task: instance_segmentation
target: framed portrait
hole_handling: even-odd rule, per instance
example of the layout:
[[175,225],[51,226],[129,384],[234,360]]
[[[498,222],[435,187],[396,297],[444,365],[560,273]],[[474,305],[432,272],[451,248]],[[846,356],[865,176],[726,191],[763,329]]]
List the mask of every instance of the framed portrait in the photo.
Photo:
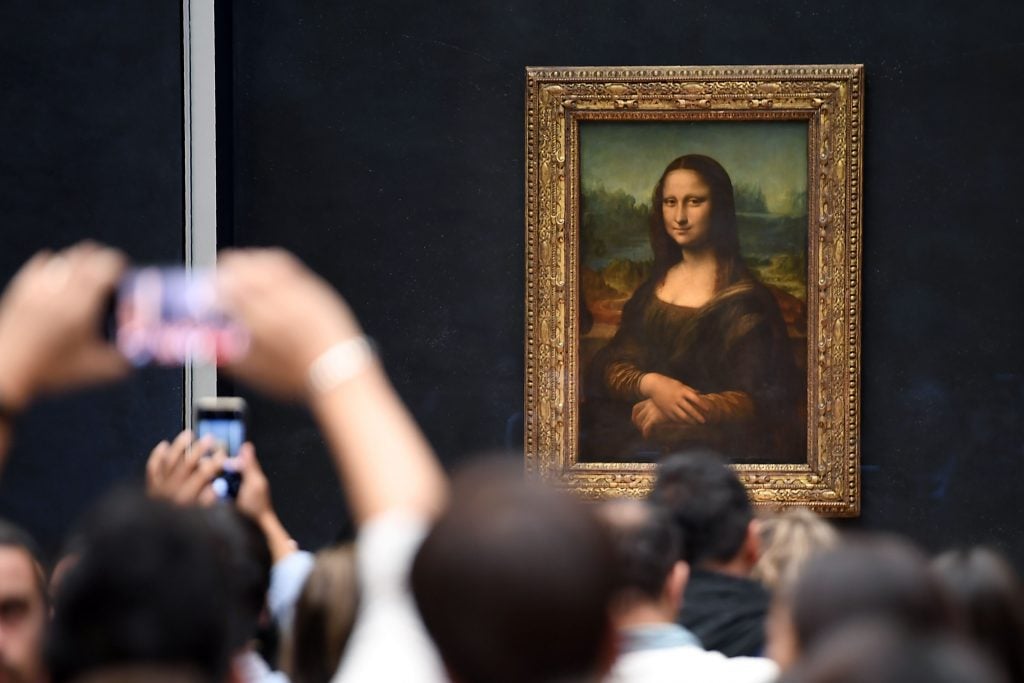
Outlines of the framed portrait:
[[527,473],[594,499],[648,494],[659,461],[672,453],[696,449],[716,452],[732,464],[758,507],[805,506],[834,516],[854,516],[860,509],[859,450],[862,95],[863,67],[856,65],[732,67],[572,67],[527,69],[525,444]]

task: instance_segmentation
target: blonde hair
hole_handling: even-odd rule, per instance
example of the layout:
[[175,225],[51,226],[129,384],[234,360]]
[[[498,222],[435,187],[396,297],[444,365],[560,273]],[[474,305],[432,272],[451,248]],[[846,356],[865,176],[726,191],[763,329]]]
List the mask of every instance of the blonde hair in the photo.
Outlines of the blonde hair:
[[826,521],[806,508],[794,508],[762,520],[760,524],[761,555],[751,574],[771,590],[777,590],[790,585],[806,561],[815,554],[836,545],[839,537],[835,529]]

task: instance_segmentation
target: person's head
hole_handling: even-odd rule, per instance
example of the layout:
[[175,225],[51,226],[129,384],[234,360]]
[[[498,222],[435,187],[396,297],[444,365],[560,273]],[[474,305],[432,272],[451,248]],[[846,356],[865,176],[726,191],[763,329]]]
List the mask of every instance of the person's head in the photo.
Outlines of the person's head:
[[46,627],[48,608],[45,578],[34,541],[25,531],[8,522],[0,520],[0,683],[31,683],[41,679],[43,674],[42,657],[43,635]]
[[620,622],[631,618],[631,613],[638,608],[648,614],[653,609],[663,615],[664,621],[673,621],[678,611],[688,574],[688,565],[680,559],[681,545],[680,533],[666,511],[645,502],[624,499],[603,503],[597,509],[597,517],[604,525],[611,541],[617,565],[617,583],[613,614]]
[[1019,577],[1007,561],[995,551],[982,547],[949,551],[936,559],[931,566],[945,587],[964,630],[983,649],[989,652],[1003,664],[1013,681],[1024,680],[1024,594]]
[[[649,236],[655,259],[655,273],[662,273],[683,258],[681,248],[697,248],[705,246],[713,249],[719,264],[719,287],[729,283],[742,274],[733,185],[728,173],[717,161],[705,155],[691,154],[676,158],[666,167],[653,190],[649,226]],[[676,232],[680,211],[690,225],[691,231]]]
[[924,634],[908,630],[885,620],[869,619],[850,622],[825,638],[803,661],[784,676],[779,683],[1009,683],[1011,679],[1005,677],[992,662],[969,644],[945,634]]
[[196,510],[208,527],[229,579],[229,596],[232,602],[231,616],[231,648],[236,651],[242,649],[255,637],[260,618],[263,612],[269,585],[272,560],[265,536],[256,523],[233,506],[227,504]]
[[82,553],[77,563],[68,571],[57,594],[53,620],[46,647],[46,659],[53,683],[67,683],[72,681],[130,679],[138,671],[159,672],[195,680],[222,681],[228,672],[231,601],[228,594],[229,580],[209,528],[198,512],[133,495],[119,494],[104,499],[87,521],[82,534]]
[[749,572],[755,564],[758,553],[757,530],[752,509],[746,490],[735,474],[718,454],[706,451],[695,451],[669,457],[659,466],[650,501],[668,511],[684,539],[681,558],[694,567],[716,567],[727,565]]
[[768,652],[784,669],[838,628],[858,619],[884,619],[912,633],[932,634],[951,629],[952,621],[946,595],[930,571],[926,557],[907,542],[891,537],[879,536],[848,539],[833,548],[811,557],[805,564],[791,587],[778,594],[768,624]]
[[614,560],[608,540],[598,522],[584,505],[563,493],[522,482],[522,471],[478,465],[455,479],[450,505],[437,521],[415,557],[411,579],[414,596],[425,625],[453,679],[462,683],[504,683],[567,680],[600,674],[612,663],[614,646],[608,610],[614,585]]
[[792,581],[804,563],[815,553],[835,546],[839,539],[838,534],[828,522],[806,508],[793,508],[779,514],[762,519],[759,525],[761,555],[752,573],[753,577],[759,580],[770,589],[775,589]]
[[291,683],[327,683],[334,675],[355,621],[358,599],[356,568],[353,546],[349,544],[330,547],[317,553],[314,567],[307,579],[295,607],[294,617],[287,647],[285,668]]

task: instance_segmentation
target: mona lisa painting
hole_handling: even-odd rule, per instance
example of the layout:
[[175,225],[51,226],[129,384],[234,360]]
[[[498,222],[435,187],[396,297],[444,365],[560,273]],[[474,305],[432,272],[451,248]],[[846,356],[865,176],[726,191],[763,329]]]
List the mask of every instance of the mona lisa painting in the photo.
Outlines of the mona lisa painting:
[[596,68],[528,69],[526,471],[592,498],[646,495],[658,462],[670,454],[695,449],[714,451],[735,467],[757,504],[774,508],[800,504],[833,515],[854,515],[859,509],[859,349],[861,66]]

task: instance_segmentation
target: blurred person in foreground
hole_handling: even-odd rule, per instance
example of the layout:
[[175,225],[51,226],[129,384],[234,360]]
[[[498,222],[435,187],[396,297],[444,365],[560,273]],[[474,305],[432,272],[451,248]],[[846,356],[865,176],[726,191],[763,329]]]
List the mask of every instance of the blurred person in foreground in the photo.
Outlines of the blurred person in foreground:
[[1024,681],[1024,592],[1018,575],[1004,557],[990,548],[975,547],[945,552],[933,561],[932,568],[945,588],[953,604],[962,629],[982,649],[1003,665],[1012,681]]
[[252,340],[247,356],[228,369],[240,379],[278,398],[305,401],[323,431],[358,529],[355,547],[360,601],[356,621],[333,681],[445,681],[444,668],[420,620],[408,586],[409,572],[417,549],[447,500],[447,482],[432,450],[398,396],[349,308],[330,286],[285,251],[271,250],[237,250],[222,254],[218,265],[219,283],[225,306],[249,331]]
[[870,619],[883,620],[912,635],[932,636],[951,632],[954,624],[947,596],[929,568],[927,558],[914,546],[899,538],[887,536],[864,536],[844,539],[840,544],[809,559],[798,574],[793,584],[776,596],[769,621],[769,654],[785,671],[835,631],[854,621]]
[[46,646],[46,658],[52,683],[218,683],[229,680],[232,629],[229,568],[217,550],[217,541],[198,511],[179,508],[134,494],[116,493],[103,499],[82,527],[79,558],[67,572],[57,592],[53,619]]
[[486,461],[462,470],[454,481],[450,505],[425,540],[412,567],[412,588],[421,614],[453,681],[464,683],[580,683],[600,680],[615,657],[614,633],[608,612],[614,584],[614,557],[607,537],[589,509],[568,494],[523,481],[521,465],[506,466]]
[[886,619],[870,618],[853,620],[837,629],[819,643],[799,664],[780,679],[780,683],[1012,683],[993,663],[969,643],[947,634],[914,632]]
[[680,532],[683,542],[681,557],[692,569],[677,622],[697,635],[705,649],[718,651],[728,656],[762,656],[765,644],[764,624],[770,600],[768,590],[750,576],[760,556],[760,541],[757,522],[745,488],[720,455],[707,451],[693,451],[669,457],[659,467],[650,502],[667,510]]
[[0,683],[41,683],[47,679],[42,661],[43,638],[48,619],[48,605],[45,576],[35,542],[25,531],[8,522],[0,520]]
[[683,627],[675,623],[689,571],[687,564],[680,559],[680,533],[664,510],[639,501],[621,500],[602,504],[597,514],[608,530],[616,555],[618,580],[612,611],[620,642],[619,656],[607,679],[607,683],[636,683],[686,680],[695,683],[768,683],[776,679],[779,668],[769,659],[746,657],[727,658],[720,653],[704,650],[695,636]]

